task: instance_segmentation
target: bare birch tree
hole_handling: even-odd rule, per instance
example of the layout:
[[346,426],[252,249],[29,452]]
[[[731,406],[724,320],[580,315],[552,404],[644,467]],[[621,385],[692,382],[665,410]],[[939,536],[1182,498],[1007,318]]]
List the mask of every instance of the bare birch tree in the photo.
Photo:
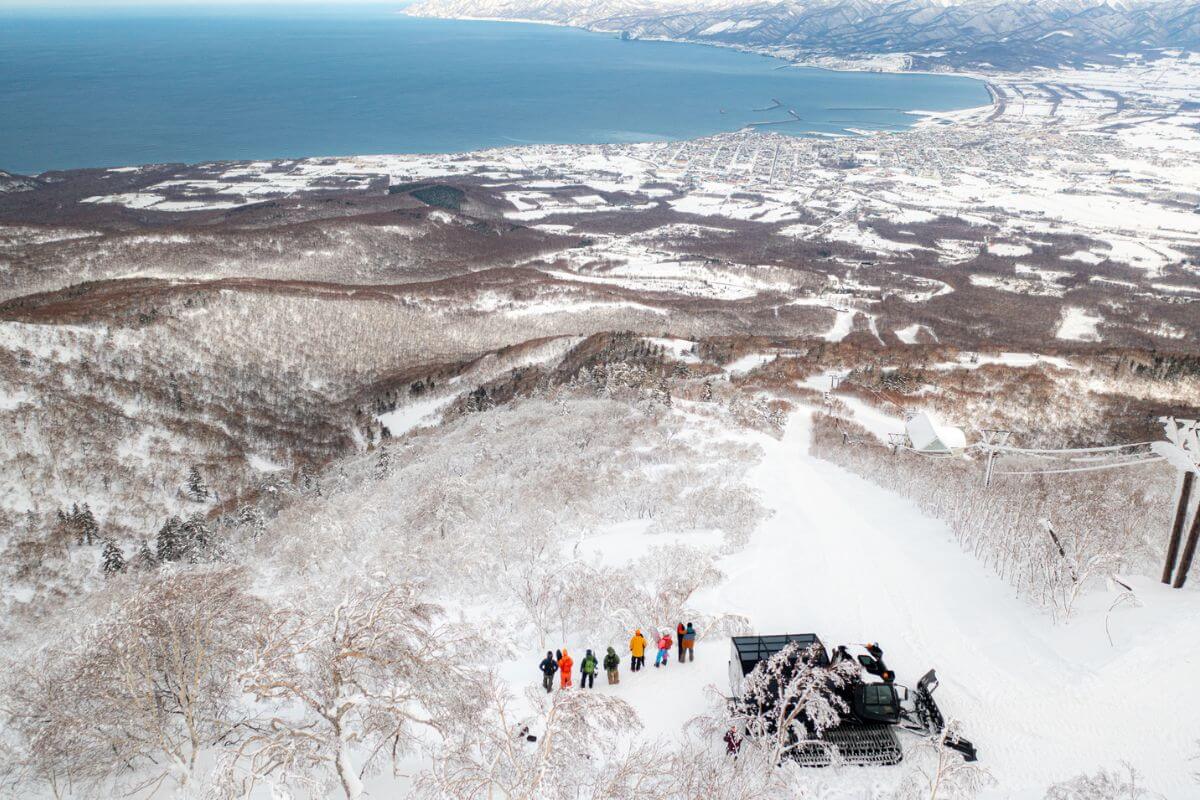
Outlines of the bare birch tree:
[[480,642],[464,629],[434,625],[440,609],[421,600],[412,586],[382,582],[352,587],[340,602],[326,609],[295,602],[270,614],[256,635],[252,664],[243,675],[244,690],[272,710],[267,720],[241,744],[226,769],[240,773],[242,792],[269,775],[292,777],[323,771],[332,773],[346,798],[353,800],[363,793],[362,779],[386,754],[393,762],[416,749],[425,735],[448,736],[455,725],[462,723],[463,704],[455,701],[473,686],[465,661],[479,650]]
[[654,746],[623,749],[617,743],[642,727],[631,705],[614,696],[588,692],[555,692],[549,695],[531,688],[526,695],[533,714],[522,715],[512,694],[493,677],[482,688],[482,695],[464,700],[484,706],[476,725],[463,730],[436,755],[432,765],[417,781],[421,797],[466,799],[502,797],[512,800],[576,800],[580,798],[614,798],[657,793],[666,788],[660,780],[659,751]]
[[25,774],[45,780],[54,791],[63,781],[93,786],[108,778],[134,783],[134,788],[156,786],[171,778],[180,786],[191,780],[202,749],[238,737],[248,719],[238,702],[237,675],[251,642],[251,629],[263,605],[245,590],[246,577],[240,569],[219,568],[164,575],[132,590],[84,631],[40,650],[18,668],[8,686],[6,708],[11,727],[21,739]]
[[916,763],[915,768],[906,775],[895,793],[895,800],[970,800],[995,782],[988,770],[977,763],[964,761],[961,753],[946,745],[959,739],[961,727],[956,720],[949,720],[939,735],[920,740],[909,752],[907,759]]
[[1151,791],[1140,783],[1141,775],[1129,764],[1123,763],[1120,769],[1111,770],[1101,769],[1092,774],[1083,774],[1051,786],[1045,796],[1045,800],[1158,800],[1163,796]]

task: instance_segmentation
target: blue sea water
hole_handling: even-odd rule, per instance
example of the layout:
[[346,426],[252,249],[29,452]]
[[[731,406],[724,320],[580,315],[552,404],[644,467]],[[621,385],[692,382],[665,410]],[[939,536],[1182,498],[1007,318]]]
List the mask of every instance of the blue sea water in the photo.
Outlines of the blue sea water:
[[215,11],[198,9],[40,12],[0,11],[0,168],[30,174],[47,170],[151,163],[402,152],[450,152],[525,143],[596,143],[685,138],[738,129],[750,123],[783,122],[768,129],[784,133],[841,132],[846,128],[897,129],[914,120],[904,110],[950,110],[988,103],[984,84],[962,77],[836,72],[790,67],[766,57],[699,45],[630,41],[574,29],[522,24],[414,19],[379,6],[330,10],[267,8]]

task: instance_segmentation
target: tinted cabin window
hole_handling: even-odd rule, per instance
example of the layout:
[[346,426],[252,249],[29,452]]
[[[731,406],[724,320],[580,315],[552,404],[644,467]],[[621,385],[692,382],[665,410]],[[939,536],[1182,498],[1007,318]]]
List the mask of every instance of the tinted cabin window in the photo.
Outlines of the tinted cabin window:
[[884,685],[869,685],[864,687],[864,710],[870,715],[883,717],[892,716],[898,713],[894,699],[894,695],[890,686]]

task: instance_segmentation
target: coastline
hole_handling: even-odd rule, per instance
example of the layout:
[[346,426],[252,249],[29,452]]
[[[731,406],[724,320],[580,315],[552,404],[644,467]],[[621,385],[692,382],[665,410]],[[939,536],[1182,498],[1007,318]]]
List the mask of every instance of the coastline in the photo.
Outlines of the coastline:
[[[653,36],[633,38],[629,41],[686,44],[726,49],[770,58],[782,63],[776,69],[801,68],[843,73],[871,73],[897,75],[951,76],[967,78],[983,83],[990,99],[988,104],[944,112],[932,112],[920,110],[904,110],[905,114],[923,117],[970,112],[986,108],[996,109],[999,101],[994,82],[998,75],[981,72],[952,69],[941,71],[867,67],[865,61],[859,61],[857,66],[854,59],[838,59],[842,63],[835,65],[821,62],[791,59],[771,49],[704,40]],[[600,34],[622,34],[622,30],[588,26],[550,20],[465,16],[432,16],[412,13],[399,9],[395,14],[421,19],[539,25],[573,29]],[[902,133],[902,131],[877,130],[850,135],[860,136]],[[900,53],[891,55],[908,58],[910,54]]]
[[[37,159],[25,153],[24,163],[10,165],[15,172],[30,176],[81,169],[160,165],[173,162],[195,164],[219,160],[242,161],[308,158],[386,153],[403,154],[468,153],[486,149],[520,147],[526,144],[616,144],[662,140],[682,142],[751,127],[760,115],[744,114],[716,118],[717,101],[705,96],[708,91],[702,83],[693,104],[708,114],[700,125],[661,124],[636,131],[598,129],[593,136],[575,136],[573,131],[548,128],[524,114],[523,128],[533,131],[516,139],[500,136],[461,136],[451,140],[430,140],[429,135],[414,141],[402,136],[382,141],[352,136],[318,143],[310,148],[305,140],[292,147],[273,134],[262,136],[253,149],[197,148],[124,149],[120,152],[91,152],[88,147],[70,157],[54,152]],[[744,92],[752,94],[764,84],[802,85],[809,80],[831,82],[819,75],[852,72],[902,75],[898,70],[838,70],[826,65],[797,62],[770,50],[729,46],[724,57],[712,49],[687,51],[687,46],[711,43],[663,38],[633,39],[638,42],[658,42],[668,46],[653,50],[623,47],[615,33],[545,20],[427,17],[395,11],[386,16],[395,19],[506,23],[578,29],[579,37],[525,29],[526,34],[482,33],[486,38],[540,41],[547,36],[566,44],[560,59],[577,58],[573,43],[595,47],[619,60],[692,60],[699,64],[733,62],[747,68],[738,72]],[[908,131],[930,115],[926,108],[946,109],[933,115],[979,108],[991,100],[976,84],[953,80],[954,75],[933,73],[930,78],[941,78],[948,88],[942,92],[937,81],[930,80],[931,89],[908,88],[917,81],[896,82],[864,76],[861,83],[886,85],[873,100],[859,102],[860,106],[890,106],[884,116],[865,110],[849,119],[833,120],[818,106],[841,106],[836,90],[813,100],[803,88],[795,101],[812,103],[810,119],[788,124],[786,134],[829,139]],[[444,26],[441,35],[454,39],[458,34],[452,25]],[[606,59],[594,60],[592,70],[604,73]],[[811,73],[782,72],[786,67],[803,66]],[[737,95],[722,99],[718,105],[738,104]],[[738,61],[735,53],[758,58]],[[880,127],[873,131],[871,119],[880,119]],[[437,95],[426,98],[437,104]]]

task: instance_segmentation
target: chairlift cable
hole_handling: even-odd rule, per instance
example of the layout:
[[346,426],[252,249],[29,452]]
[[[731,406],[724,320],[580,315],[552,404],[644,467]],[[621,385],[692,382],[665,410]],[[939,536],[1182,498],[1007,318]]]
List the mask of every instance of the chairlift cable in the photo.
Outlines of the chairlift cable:
[[1051,470],[1017,471],[994,472],[993,475],[1011,475],[1018,476],[1058,474],[1096,471],[1141,465],[1166,460],[1161,455],[1134,461],[1129,461],[1112,464]]
[[1119,445],[1083,448],[1049,449],[1027,448],[1018,448],[999,445],[981,445],[984,447],[1002,453],[1037,455],[1046,454],[1074,454],[1108,452],[1152,445],[1152,441],[1141,442]]

